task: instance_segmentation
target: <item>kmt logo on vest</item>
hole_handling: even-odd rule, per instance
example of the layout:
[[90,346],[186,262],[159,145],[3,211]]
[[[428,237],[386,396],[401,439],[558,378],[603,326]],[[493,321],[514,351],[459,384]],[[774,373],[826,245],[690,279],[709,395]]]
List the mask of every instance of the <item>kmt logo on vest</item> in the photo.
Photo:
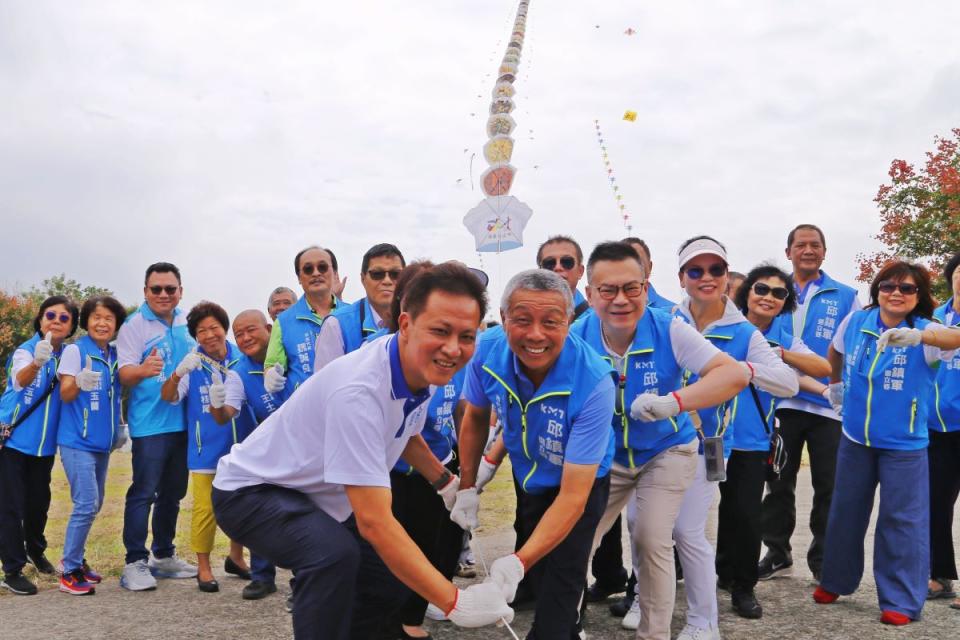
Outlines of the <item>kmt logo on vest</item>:
[[547,415],[559,418],[560,420],[564,420],[564,409],[558,407],[554,407],[546,404],[541,404],[541,412]]

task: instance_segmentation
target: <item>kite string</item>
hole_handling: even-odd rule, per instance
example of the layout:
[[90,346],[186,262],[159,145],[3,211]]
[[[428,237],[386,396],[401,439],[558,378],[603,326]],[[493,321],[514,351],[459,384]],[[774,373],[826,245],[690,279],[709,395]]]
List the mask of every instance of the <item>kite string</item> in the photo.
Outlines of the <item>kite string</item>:
[[[479,560],[485,576],[489,577],[489,571],[483,555],[480,549],[479,543],[475,544],[471,544],[471,547],[478,560]],[[503,617],[500,620],[515,640],[519,640],[519,638],[508,622]],[[471,543],[477,540],[471,536]]]

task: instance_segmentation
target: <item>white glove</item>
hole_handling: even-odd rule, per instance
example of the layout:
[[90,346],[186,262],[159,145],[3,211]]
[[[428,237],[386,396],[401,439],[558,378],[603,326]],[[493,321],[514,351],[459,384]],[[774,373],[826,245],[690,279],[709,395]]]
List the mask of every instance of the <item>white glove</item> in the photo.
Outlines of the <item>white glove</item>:
[[88,355],[86,358],[86,365],[75,377],[76,384],[82,391],[87,392],[98,390],[100,387],[101,373],[93,370],[93,364],[92,357]]
[[192,371],[200,367],[201,363],[201,357],[196,351],[192,351],[187,354],[175,369],[175,374],[180,378],[187,376]]
[[51,331],[47,333],[43,340],[36,343],[34,351],[34,363],[39,367],[41,367],[49,361],[53,354],[52,335]]
[[277,393],[283,390],[286,384],[286,378],[283,374],[283,367],[278,363],[264,372],[264,387],[267,392],[272,393]]
[[477,489],[478,493],[482,492],[484,486],[492,480],[496,473],[499,467],[499,465],[489,461],[487,457],[483,456],[478,467],[477,476],[475,485]]
[[835,383],[831,383],[828,388],[824,393],[824,397],[828,400],[833,408],[838,414],[842,413],[843,400],[844,396],[844,390],[842,381]]
[[922,330],[914,328],[893,328],[885,330],[878,339],[877,344],[878,351],[882,351],[888,346],[916,346],[922,343]]
[[450,519],[462,528],[466,530],[473,530],[479,526],[478,512],[479,510],[479,501],[477,488],[473,487],[468,489],[458,490],[456,494],[455,502],[451,510]]
[[112,447],[112,450],[116,450],[122,448],[127,442],[129,438],[129,432],[127,424],[120,424],[116,433]]
[[653,393],[645,393],[637,396],[631,405],[630,414],[633,419],[645,422],[653,422],[675,416],[680,413],[680,406],[675,396],[671,394],[660,396]]
[[208,388],[208,396],[211,407],[219,409],[223,407],[225,403],[227,393],[223,378],[219,370],[215,368],[212,372],[211,377],[212,381]]
[[509,606],[503,596],[500,587],[492,582],[471,585],[466,589],[458,590],[455,606],[447,615],[448,620],[461,627],[480,627],[495,623],[502,619],[508,624],[513,621],[514,611]]
[[458,475],[453,475],[446,485],[436,492],[441,496],[448,511],[452,510],[455,504],[460,484],[460,479]]
[[511,603],[515,597],[517,588],[525,574],[525,568],[522,562],[516,554],[513,554],[496,559],[490,567],[488,581],[492,581],[500,587],[503,595],[507,603]]

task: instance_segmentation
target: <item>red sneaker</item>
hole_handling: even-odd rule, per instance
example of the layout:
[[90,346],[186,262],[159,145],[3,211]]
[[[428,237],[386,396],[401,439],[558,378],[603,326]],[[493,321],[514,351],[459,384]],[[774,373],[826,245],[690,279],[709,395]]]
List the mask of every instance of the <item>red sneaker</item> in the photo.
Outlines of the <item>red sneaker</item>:
[[885,624],[897,626],[903,626],[908,624],[913,621],[907,616],[899,612],[888,610],[883,610],[881,616],[880,621]]
[[95,595],[95,589],[93,585],[87,582],[82,570],[77,570],[61,575],[59,582],[59,590],[72,595]]
[[838,594],[828,591],[821,586],[817,586],[813,594],[814,601],[819,604],[832,604],[839,598]]
[[87,562],[84,558],[82,566],[82,570],[85,578],[88,583],[94,584],[98,584],[102,582],[102,576],[91,568]]

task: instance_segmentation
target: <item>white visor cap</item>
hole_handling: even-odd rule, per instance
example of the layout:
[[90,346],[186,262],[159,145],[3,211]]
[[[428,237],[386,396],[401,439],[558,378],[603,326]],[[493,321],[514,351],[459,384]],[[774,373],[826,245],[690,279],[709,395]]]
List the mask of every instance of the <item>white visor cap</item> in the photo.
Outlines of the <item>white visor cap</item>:
[[712,254],[722,259],[724,263],[728,263],[728,261],[725,249],[720,243],[710,238],[700,238],[683,247],[678,254],[679,268],[682,269],[689,261],[695,257],[706,254]]

